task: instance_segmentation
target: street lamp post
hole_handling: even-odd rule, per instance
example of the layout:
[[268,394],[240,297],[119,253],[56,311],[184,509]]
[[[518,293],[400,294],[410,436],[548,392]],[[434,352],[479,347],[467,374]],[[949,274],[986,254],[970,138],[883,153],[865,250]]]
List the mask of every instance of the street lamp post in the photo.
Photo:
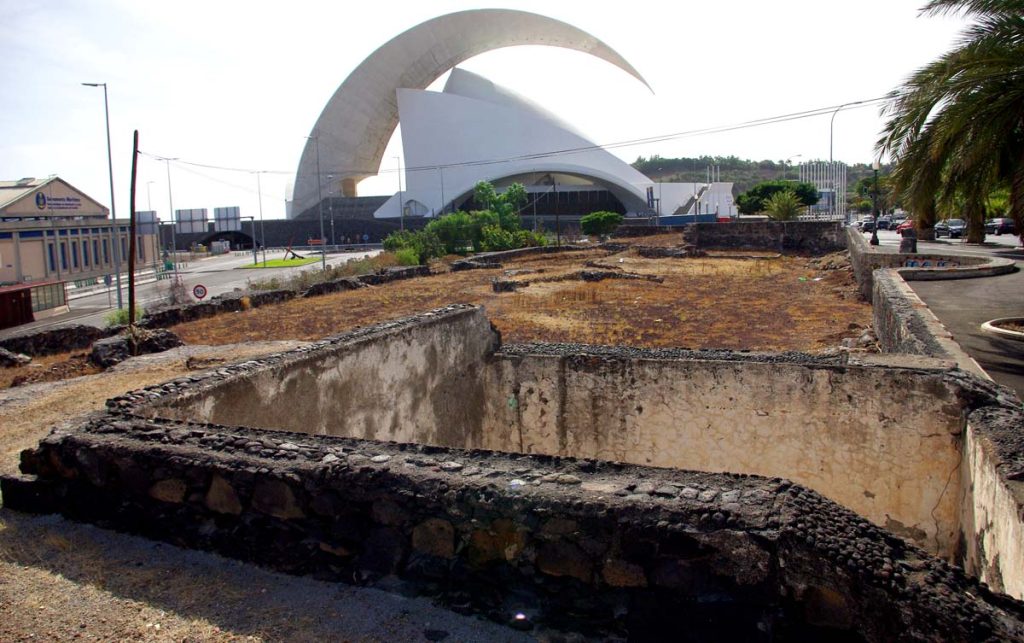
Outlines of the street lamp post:
[[164,158],[166,164],[168,183],[168,198],[172,235],[172,266],[176,285],[179,279],[178,270],[176,239],[176,228],[175,213],[173,207],[172,191],[170,167],[170,162],[178,159]]
[[327,178],[329,183],[328,199],[331,239],[331,245],[336,251],[335,220],[335,215],[333,205],[334,175],[328,174]]
[[146,185],[147,189],[147,209],[152,212],[151,197],[151,190],[150,186],[157,181],[147,181]]
[[322,269],[326,272],[326,251],[324,233],[323,208],[322,189],[322,177],[320,164],[319,141],[319,136],[317,132],[311,137],[306,137],[307,139],[312,138],[315,144],[317,175],[318,208],[319,212],[320,236],[322,260]]
[[874,176],[874,185],[872,202],[873,218],[874,223],[870,240],[870,245],[876,246],[880,245],[877,233],[879,213],[878,204],[878,175],[880,167],[880,162],[876,159],[872,165]]
[[399,200],[398,204],[400,213],[400,229],[404,231],[404,206],[403,199],[401,158],[400,156],[394,156],[398,164],[398,190]]
[[261,187],[260,172],[256,171],[257,183],[258,200],[259,206],[260,228],[261,244],[263,249],[264,265],[266,262],[266,245],[265,232],[263,220],[262,195]]
[[[123,308],[121,285],[121,266],[119,249],[120,245],[120,236],[116,219],[115,197],[112,166],[112,152],[110,132],[109,105],[106,83],[82,83],[83,86],[96,87],[103,87],[104,99],[107,144],[108,150],[108,168],[111,204],[111,216],[112,220],[111,235],[112,250],[115,267],[115,276],[117,291],[117,304],[119,309]],[[113,237],[114,231],[118,232],[116,242]]]

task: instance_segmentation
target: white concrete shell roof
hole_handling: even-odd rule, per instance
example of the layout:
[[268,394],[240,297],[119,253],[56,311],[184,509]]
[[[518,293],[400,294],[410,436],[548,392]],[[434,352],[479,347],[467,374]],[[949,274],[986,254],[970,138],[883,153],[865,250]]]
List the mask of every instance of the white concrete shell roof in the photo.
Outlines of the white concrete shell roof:
[[[646,208],[646,188],[652,185],[651,180],[620,159],[564,125],[560,120],[510,91],[496,86],[485,79],[456,68],[445,92],[402,89],[398,91],[407,184],[402,196],[404,204],[415,202],[436,214],[458,197],[469,193],[480,180],[495,182],[506,177],[542,172],[566,174],[585,178],[608,189],[632,212]],[[396,217],[400,211],[395,195],[376,212],[378,218]]]
[[[483,9],[453,13],[430,20],[408,30],[383,45],[361,63],[338,88],[320,115],[310,135],[319,141],[320,175],[339,177],[343,194],[354,195],[356,182],[378,173],[385,148],[398,123],[397,88],[424,89],[445,72],[471,57],[490,50],[519,45],[545,45],[572,49],[593,55],[615,65],[647,85],[646,81],[626,60],[600,40],[569,24],[539,15],[516,10]],[[315,203],[317,198],[317,145],[312,137],[307,143],[301,156],[295,180],[293,213],[297,214]]]

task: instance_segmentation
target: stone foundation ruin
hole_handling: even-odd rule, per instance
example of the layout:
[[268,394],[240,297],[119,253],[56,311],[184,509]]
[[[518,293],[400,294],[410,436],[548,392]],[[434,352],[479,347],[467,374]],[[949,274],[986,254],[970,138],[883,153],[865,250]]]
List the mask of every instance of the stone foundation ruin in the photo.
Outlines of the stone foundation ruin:
[[964,370],[961,357],[919,309],[900,300],[899,275],[881,269],[873,277],[879,339],[904,353],[837,357],[541,344],[503,345],[480,308],[458,305],[354,331],[305,347],[136,391],[109,401],[106,411],[59,428],[21,458],[23,475],[3,479],[4,505],[15,510],[49,511],[294,572],[432,596],[445,606],[511,623],[602,638],[709,640],[1007,640],[1024,638],[1024,608],[1017,599],[1024,593],[1021,406],[1015,395]]

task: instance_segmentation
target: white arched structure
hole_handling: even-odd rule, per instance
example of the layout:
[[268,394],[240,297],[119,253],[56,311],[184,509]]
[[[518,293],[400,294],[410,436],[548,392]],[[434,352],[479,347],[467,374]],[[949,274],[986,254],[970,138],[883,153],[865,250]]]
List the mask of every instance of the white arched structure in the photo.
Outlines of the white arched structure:
[[512,10],[483,9],[459,12],[432,19],[404,32],[379,48],[354,70],[336,91],[317,120],[301,156],[294,185],[293,217],[317,202],[317,151],[319,147],[319,177],[334,176],[342,195],[355,196],[357,182],[378,173],[385,148],[397,125],[399,112],[396,96],[397,89],[424,89],[445,72],[471,57],[490,50],[517,45],[546,45],[572,49],[593,55],[615,65],[646,84],[641,75],[623,58],[600,40],[569,24],[535,14]]
[[[466,194],[481,180],[494,182],[505,177],[534,173],[553,173],[584,177],[612,192],[630,212],[646,211],[646,192],[652,181],[616,156],[602,149],[551,114],[527,100],[472,73],[455,68],[443,92],[403,89],[398,91],[407,184],[401,196],[410,214],[439,213],[456,198]],[[391,218],[401,215],[396,194],[375,213],[377,218]]]

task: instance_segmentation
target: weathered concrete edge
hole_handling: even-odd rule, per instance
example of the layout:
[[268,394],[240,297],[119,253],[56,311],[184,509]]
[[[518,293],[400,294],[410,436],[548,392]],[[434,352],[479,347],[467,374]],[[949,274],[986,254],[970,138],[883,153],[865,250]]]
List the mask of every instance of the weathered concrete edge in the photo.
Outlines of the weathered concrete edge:
[[[298,573],[335,569],[346,547],[330,542],[309,553],[310,519],[319,514],[313,497],[322,487],[343,495],[361,484],[373,488],[373,497],[360,496],[357,501],[406,505],[412,497],[423,514],[398,527],[409,550],[437,557],[463,556],[467,530],[450,528],[471,517],[485,526],[499,519],[549,516],[618,529],[636,529],[659,541],[676,533],[713,535],[721,531],[731,547],[748,532],[772,557],[769,566],[783,586],[840,588],[847,600],[861,602],[862,627],[869,640],[886,640],[899,630],[913,639],[975,640],[979,637],[1017,638],[1024,635],[1024,605],[993,594],[957,569],[910,545],[812,491],[782,480],[740,475],[685,472],[597,461],[416,446],[169,421],[147,421],[101,413],[77,428],[54,432],[34,451],[23,454],[24,475],[0,479],[7,508],[24,511],[59,511],[95,521],[76,501],[119,502],[99,519],[117,527],[204,548]],[[604,591],[609,575],[596,570],[615,562],[641,569],[625,591],[643,592],[653,580],[642,566],[607,553],[594,558],[594,574],[578,578],[589,591]],[[433,519],[446,523],[454,545],[417,544],[417,532]],[[271,458],[251,455],[239,443],[270,440],[287,449]],[[232,546],[243,523],[251,540],[277,539],[275,550]],[[226,482],[234,490],[219,497],[216,511],[209,510],[212,487]],[[538,475],[537,483],[513,488],[525,466]],[[541,569],[545,582],[580,584]],[[642,479],[655,490],[644,493],[627,482]],[[254,488],[270,490],[273,502],[256,498]],[[343,564],[337,579],[351,582],[351,569]],[[766,571],[736,569],[733,573],[761,575]],[[137,454],[154,466],[134,466]],[[293,558],[273,558],[294,547]],[[415,569],[397,570],[415,578]]]
[[360,346],[377,342],[386,337],[393,337],[413,328],[420,328],[445,323],[458,318],[474,315],[483,310],[481,306],[465,304],[453,304],[407,317],[357,328],[301,347],[226,366],[213,371],[178,378],[159,384],[131,391],[106,401],[106,408],[113,410],[149,416],[167,401],[190,399],[208,394],[212,390],[260,371],[283,369],[322,359],[329,355],[356,350]]

